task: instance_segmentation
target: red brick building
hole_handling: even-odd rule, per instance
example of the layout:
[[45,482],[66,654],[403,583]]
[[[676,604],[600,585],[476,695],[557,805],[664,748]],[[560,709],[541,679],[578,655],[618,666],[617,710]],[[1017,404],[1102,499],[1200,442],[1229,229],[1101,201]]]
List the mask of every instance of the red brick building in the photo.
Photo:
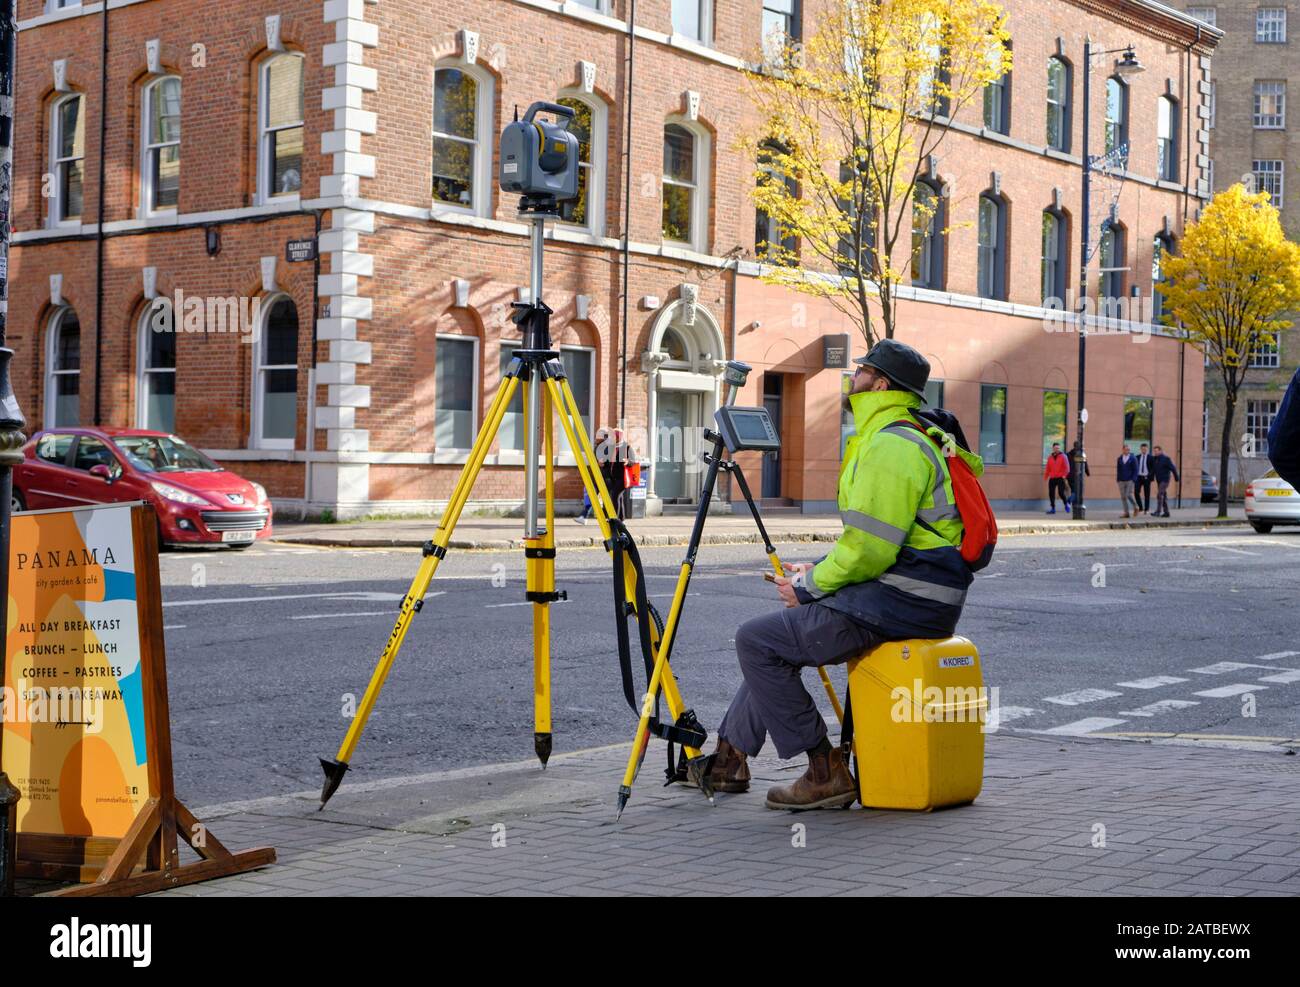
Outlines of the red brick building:
[[[514,339],[508,304],[528,293],[528,231],[495,183],[494,143],[515,107],[562,96],[580,111],[586,194],[579,222],[554,226],[545,259],[555,335],[591,428],[624,421],[651,460],[651,504],[695,496],[699,475],[672,451],[712,419],[723,361],[733,355],[756,366],[743,402],[770,404],[787,441],[779,459],[762,467],[764,493],[813,509],[831,507],[840,452],[839,370],[822,367],[822,337],[855,330],[828,306],[758,280],[752,163],[734,148],[747,116],[738,68],[759,51],[764,26],[815,24],[814,0],[640,0],[595,0],[209,0],[117,0],[109,5],[21,0],[10,341],[16,350],[14,385],[32,428],[91,421],[170,428],[267,487],[281,505],[342,514],[435,507],[447,498]],[[1146,69],[1111,96],[1110,121],[1131,147],[1110,235],[1107,292],[1151,297],[1154,246],[1171,250],[1203,196],[1206,81],[1215,35],[1184,15],[1148,0],[1036,0],[1009,6],[1015,65],[990,122],[978,102],[960,114],[931,177],[953,228],[936,246],[928,287],[907,287],[900,336],[929,354],[944,401],[982,441],[992,498],[1007,503],[1040,499],[1044,443],[1075,415],[1078,337],[1045,319],[1044,216],[1049,217],[1052,284],[1077,284],[1081,65],[1086,34],[1102,49],[1133,44]],[[1196,477],[1203,390],[1199,362],[1175,340],[1127,322],[1123,332],[1089,340],[1089,449],[1100,480],[1125,434],[1163,444]],[[475,492],[475,503],[522,500],[520,424],[512,413]],[[1093,64],[1093,152],[1100,152],[1114,55]],[[320,232],[318,262],[289,262],[285,244]],[[175,335],[152,330],[174,313]]]

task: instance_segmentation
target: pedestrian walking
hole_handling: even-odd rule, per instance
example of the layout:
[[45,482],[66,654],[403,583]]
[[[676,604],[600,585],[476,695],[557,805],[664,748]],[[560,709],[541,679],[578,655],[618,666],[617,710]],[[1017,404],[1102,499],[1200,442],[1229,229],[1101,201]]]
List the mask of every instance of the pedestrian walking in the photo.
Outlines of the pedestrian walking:
[[1067,480],[1071,467],[1069,459],[1061,450],[1059,443],[1053,443],[1051,452],[1044,469],[1044,479],[1048,481],[1049,509],[1046,514],[1056,514],[1056,497],[1059,492],[1064,510],[1070,510],[1069,488]]
[[[1134,484],[1136,476],[1136,462],[1129,445],[1124,443],[1121,455],[1117,458],[1116,469],[1116,479],[1120,492],[1124,519],[1136,515],[1136,503],[1134,499]],[[1130,514],[1130,503],[1133,509]]]
[[[1070,469],[1068,480],[1070,496],[1069,506],[1072,508],[1075,500],[1078,495],[1076,475],[1076,471],[1081,463],[1084,477],[1090,477],[1091,474],[1086,455],[1082,450],[1077,438],[1067,455],[1069,461]],[[1086,505],[1081,505],[1082,509],[1086,510]]]
[[1157,487],[1157,509],[1154,516],[1168,518],[1170,517],[1168,505],[1167,492],[1171,479],[1181,482],[1181,478],[1178,470],[1171,458],[1164,454],[1161,446],[1155,446],[1151,457],[1152,471]]
[[1147,443],[1142,443],[1136,458],[1135,497],[1138,513],[1150,513],[1151,486],[1153,477],[1151,466],[1152,457]]

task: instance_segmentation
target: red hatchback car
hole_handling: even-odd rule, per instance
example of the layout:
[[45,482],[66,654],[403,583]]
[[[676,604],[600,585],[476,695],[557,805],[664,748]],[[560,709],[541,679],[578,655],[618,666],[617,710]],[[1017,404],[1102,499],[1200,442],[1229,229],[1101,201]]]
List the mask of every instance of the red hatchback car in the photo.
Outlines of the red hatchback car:
[[40,431],[24,446],[25,462],[13,471],[13,510],[36,510],[144,500],[153,504],[159,520],[161,541],[168,544],[220,543],[242,548],[272,534],[272,506],[263,487],[219,466],[175,435],[138,429],[73,427]]

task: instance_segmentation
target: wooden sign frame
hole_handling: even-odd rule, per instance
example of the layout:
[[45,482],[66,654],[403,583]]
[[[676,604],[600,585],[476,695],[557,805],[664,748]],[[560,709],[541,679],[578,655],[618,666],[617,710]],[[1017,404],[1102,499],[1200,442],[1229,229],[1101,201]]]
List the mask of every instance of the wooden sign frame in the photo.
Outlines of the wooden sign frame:
[[[55,896],[124,896],[144,894],[264,867],[276,861],[276,851],[269,846],[232,853],[175,797],[159,566],[158,522],[151,504],[130,505],[147,759],[148,795],[125,835],[121,838],[19,833],[17,837],[17,874],[22,877],[84,883],[50,893]],[[182,840],[200,856],[197,862],[181,863],[178,847]]]

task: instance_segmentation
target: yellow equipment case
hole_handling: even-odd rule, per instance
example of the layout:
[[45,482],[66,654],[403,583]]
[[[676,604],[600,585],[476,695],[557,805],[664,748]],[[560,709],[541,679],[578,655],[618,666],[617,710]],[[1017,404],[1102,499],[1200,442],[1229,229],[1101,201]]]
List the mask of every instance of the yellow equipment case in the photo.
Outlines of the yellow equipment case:
[[911,640],[887,642],[849,663],[848,679],[853,733],[861,802],[867,808],[927,810],[971,803],[982,788],[984,749],[983,725],[988,711],[979,654],[972,642],[959,636],[943,640]]

